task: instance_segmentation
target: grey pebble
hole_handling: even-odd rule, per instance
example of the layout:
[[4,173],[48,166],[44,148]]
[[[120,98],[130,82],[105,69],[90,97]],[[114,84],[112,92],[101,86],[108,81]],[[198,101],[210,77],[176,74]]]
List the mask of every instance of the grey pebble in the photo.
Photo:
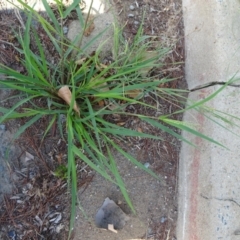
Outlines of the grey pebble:
[[134,14],[128,14],[129,19],[130,18],[133,18],[134,16]]
[[102,228],[108,229],[108,224],[113,224],[115,230],[116,229],[122,229],[127,221],[129,220],[129,218],[116,203],[108,198],[106,198],[103,204],[98,211],[95,217],[95,223],[97,227]]
[[148,228],[147,231],[148,236],[152,235],[153,233],[153,232],[152,228]]
[[5,131],[6,129],[6,125],[1,124],[0,126],[0,130]]
[[10,237],[10,239],[15,240],[16,240],[17,235],[15,231],[14,230],[10,230],[8,233],[8,237]]
[[144,164],[145,168],[149,168],[150,164],[150,163],[147,162]]
[[157,12],[157,10],[153,9],[155,8],[150,7],[150,12]]
[[139,22],[138,21],[134,21],[134,23],[135,25],[139,25]]
[[166,222],[167,219],[164,215],[162,218],[161,216],[160,222],[162,223]]
[[68,27],[64,26],[63,29],[63,33],[66,34],[68,33]]
[[133,5],[130,5],[129,9],[133,11],[135,8]]

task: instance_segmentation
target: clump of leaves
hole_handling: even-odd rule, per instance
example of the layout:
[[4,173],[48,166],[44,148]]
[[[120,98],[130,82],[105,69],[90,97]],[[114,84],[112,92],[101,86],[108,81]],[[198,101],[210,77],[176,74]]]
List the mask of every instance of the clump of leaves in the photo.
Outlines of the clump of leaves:
[[[139,168],[147,172],[164,183],[162,179],[140,163],[132,156],[119,147],[113,140],[112,136],[120,139],[127,136],[133,137],[150,138],[162,141],[161,137],[142,132],[129,129],[114,122],[107,121],[105,116],[120,115],[134,116],[192,145],[189,141],[171,129],[167,125],[176,127],[218,144],[217,142],[203,135],[180,121],[171,120],[170,115],[157,117],[125,112],[129,105],[138,104],[150,109],[157,108],[144,102],[144,96],[153,95],[162,98],[169,96],[185,101],[181,94],[183,90],[171,89],[159,87],[172,80],[164,78],[160,79],[149,74],[150,69],[161,66],[161,61],[170,50],[158,46],[154,51],[148,51],[153,44],[151,37],[143,35],[142,26],[131,44],[122,39],[121,30],[118,26],[114,25],[113,50],[113,60],[104,64],[99,57],[100,48],[91,54],[86,54],[82,51],[90,46],[91,42],[86,46],[77,47],[64,36],[63,29],[63,22],[73,10],[77,13],[80,22],[84,23],[79,0],[74,0],[70,6],[64,8],[61,0],[56,0],[57,12],[60,17],[58,19],[46,0],[42,1],[49,19],[51,19],[51,23],[22,1],[18,0],[27,15],[27,19],[23,33],[16,34],[21,47],[16,48],[22,56],[22,64],[26,70],[25,75],[5,66],[0,66],[0,72],[6,76],[5,80],[0,80],[1,88],[20,90],[22,99],[9,109],[0,106],[0,112],[4,114],[0,118],[0,123],[9,119],[18,118],[27,118],[26,123],[18,129],[16,137],[41,118],[48,115],[50,120],[43,136],[43,138],[57,121],[62,136],[67,135],[67,151],[68,166],[59,166],[55,173],[59,177],[68,179],[72,197],[70,230],[73,227],[77,193],[76,159],[82,160],[106,179],[119,186],[128,204],[134,212],[134,208],[119,172],[112,151],[117,151]],[[41,38],[32,24],[33,19],[38,22],[46,35],[51,41],[59,60],[56,64],[47,59]],[[36,105],[33,99],[45,99],[46,107]],[[77,50],[78,59],[73,59],[71,53]],[[62,122],[62,115],[66,116],[66,123]],[[33,41],[37,49],[33,52],[32,47]],[[27,108],[21,107],[27,103]],[[74,43],[80,40],[76,39]]]

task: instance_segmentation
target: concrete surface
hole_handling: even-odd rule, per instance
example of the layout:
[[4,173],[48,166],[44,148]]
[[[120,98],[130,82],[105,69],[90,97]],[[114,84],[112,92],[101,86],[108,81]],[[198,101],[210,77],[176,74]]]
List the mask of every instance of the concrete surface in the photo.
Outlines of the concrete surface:
[[198,0],[193,1],[189,0],[183,0],[183,9],[185,33],[186,73],[189,89],[212,82],[219,82],[228,80],[231,77],[239,70],[240,62],[239,52],[240,44],[240,0],[206,0],[208,1]]
[[[190,240],[239,239],[239,236],[234,235],[234,232],[240,228],[240,152],[240,128],[232,126],[230,123],[225,123],[216,118],[213,118],[235,133],[239,133],[239,136],[234,136],[234,134],[225,130],[212,121],[203,116],[202,112],[197,112],[194,110],[185,115],[184,120],[197,127],[199,131],[221,143],[228,149],[215,145],[186,133],[182,135],[200,147],[194,148],[186,144],[182,144],[180,159],[179,178],[179,194],[178,227],[178,240]],[[240,95],[240,88],[228,87],[207,104],[212,109],[217,109],[232,115],[240,116],[240,100],[236,97]],[[189,98],[196,101],[205,98],[217,90],[220,86],[214,86],[191,93]],[[227,120],[234,123],[234,118],[226,116]]]
[[[179,171],[179,195],[177,233],[177,240],[213,240],[217,239],[230,240],[240,239],[240,151],[240,128],[231,123],[235,123],[240,126],[239,120],[234,119],[231,114],[240,118],[240,88],[229,86],[207,104],[212,109],[219,110],[231,115],[225,115],[228,121],[223,121],[219,118],[212,118],[221,124],[224,128],[210,120],[202,112],[192,111],[185,113],[184,120],[196,127],[201,132],[221,143],[229,149],[220,147],[199,138],[190,135],[184,132],[183,136],[200,147],[195,148],[183,143],[180,156]],[[195,1],[183,0],[183,7],[185,28],[186,68],[186,77],[189,90],[212,82],[226,82],[234,75],[240,70],[240,1],[234,0],[213,0],[205,1],[199,0]],[[198,101],[205,98],[220,88],[220,84],[191,92],[188,101]]]

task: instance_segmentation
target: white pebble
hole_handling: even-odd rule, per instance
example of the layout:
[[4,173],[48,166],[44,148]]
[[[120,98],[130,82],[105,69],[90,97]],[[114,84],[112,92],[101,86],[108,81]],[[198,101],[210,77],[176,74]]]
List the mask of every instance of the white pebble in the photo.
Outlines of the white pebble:
[[134,14],[128,14],[129,19],[130,18],[133,18],[134,16]]
[[66,34],[68,33],[68,27],[64,26],[63,29],[63,33]]
[[132,5],[130,5],[129,9],[132,10],[134,10],[136,8]]
[[147,162],[143,165],[147,168],[149,168],[150,164],[150,163]]

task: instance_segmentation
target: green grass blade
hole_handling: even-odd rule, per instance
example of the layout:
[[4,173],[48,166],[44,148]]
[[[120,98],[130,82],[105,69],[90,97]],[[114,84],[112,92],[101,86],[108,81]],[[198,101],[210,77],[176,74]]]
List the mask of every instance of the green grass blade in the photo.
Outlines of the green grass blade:
[[51,8],[46,0],[42,0],[44,7],[47,13],[54,25],[54,26],[58,33],[62,32],[61,31],[60,26],[57,19],[56,18]]
[[68,167],[67,165],[68,171],[68,185],[71,186],[71,207],[70,220],[69,233],[69,237],[68,237],[69,239],[74,225],[75,219],[76,206],[77,192],[77,182],[76,171],[75,158],[73,149],[74,143],[73,145],[74,137],[73,132],[71,115],[68,114],[67,119],[67,123],[68,129],[67,127],[68,133]]
[[195,145],[186,139],[184,138],[179,134],[169,128],[170,127],[165,126],[158,121],[156,121],[152,119],[144,117],[140,117],[142,120],[152,125],[153,126],[158,128],[165,132],[166,132],[179,139],[180,140],[185,142],[189,144],[190,145],[195,146]]
[[63,18],[66,18],[70,13],[72,11],[75,9],[76,9],[76,7],[80,4],[81,0],[74,0],[71,5],[67,7],[67,8],[63,13]]
[[20,127],[18,131],[17,131],[15,135],[14,133],[14,139],[17,139],[27,128],[31,126],[43,116],[40,114],[39,114],[35,116],[24,124],[24,125]]
[[99,128],[102,132],[109,133],[113,135],[124,136],[136,137],[149,138],[159,140],[164,140],[160,137],[144,133],[129,129],[121,127],[116,128],[117,126],[113,127],[105,128]]
[[187,126],[185,125],[187,124],[180,121],[168,119],[164,119],[161,121],[163,121],[168,124],[172,126],[182,130],[183,131],[185,131],[191,133],[191,134],[203,139],[204,139],[215,144],[220,146],[224,148],[226,148],[226,147],[213,139],[205,135],[198,131],[194,130],[194,129]]
[[108,138],[108,142],[120,153],[128,160],[132,162],[132,164],[136,166],[145,171],[155,178],[161,181],[161,185],[162,183],[165,187],[166,185],[165,180],[161,177],[157,176],[154,172],[147,168],[141,163],[134,158],[134,157],[127,153],[122,149],[118,146],[112,141],[109,139]]
[[49,74],[48,68],[47,65],[47,61],[42,45],[40,42],[38,35],[35,29],[33,28],[34,39],[35,39],[38,49],[38,50],[40,54],[40,58],[42,61],[41,60],[42,66],[41,64],[41,69],[47,78],[50,77]]
[[97,127],[97,125],[96,120],[94,116],[94,112],[92,108],[92,106],[88,98],[86,98],[86,100],[89,112],[89,116],[91,117],[91,122],[93,127],[93,131],[97,140],[99,149],[101,150],[101,145],[100,141],[99,132],[101,129]]
[[0,118],[0,122],[1,124],[4,120],[8,119],[8,118],[14,111],[16,109],[23,104],[34,98],[36,96],[29,96],[29,97],[24,99],[20,101],[16,104],[6,113],[1,117]]
[[112,179],[112,177],[106,173],[106,171],[104,171],[96,165],[89,159],[74,145],[73,148],[72,147],[74,153],[90,167],[97,172],[106,179],[115,184],[117,183]]
[[41,141],[42,141],[46,138],[45,137],[53,125],[56,121],[57,117],[56,113],[54,116],[53,114],[53,116],[47,127],[47,129],[45,131]]
[[124,183],[118,171],[116,163],[108,146],[107,145],[108,157],[109,155],[110,165],[111,165],[113,174],[122,193],[128,205],[131,209],[134,214],[135,212],[135,210],[131,201],[129,195],[127,191]]

